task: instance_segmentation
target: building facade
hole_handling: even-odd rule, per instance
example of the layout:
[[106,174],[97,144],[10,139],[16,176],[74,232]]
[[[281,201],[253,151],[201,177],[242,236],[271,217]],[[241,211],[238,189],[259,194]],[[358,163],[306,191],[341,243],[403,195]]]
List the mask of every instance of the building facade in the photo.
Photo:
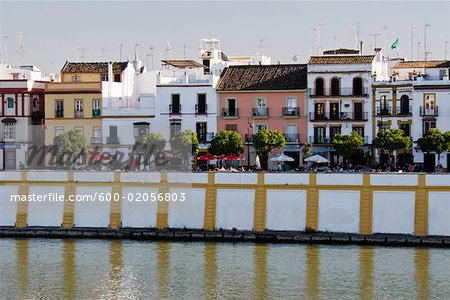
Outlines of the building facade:
[[307,142],[307,126],[306,109],[307,105],[306,78],[306,65],[295,64],[291,65],[265,65],[243,66],[231,66],[224,71],[217,88],[219,103],[218,131],[225,130],[234,130],[241,134],[244,142],[244,152],[243,156],[247,161],[246,165],[255,165],[256,153],[251,141],[253,135],[264,129],[278,130],[284,134],[287,143],[282,151],[296,160],[291,165],[295,168],[301,164],[301,146]]

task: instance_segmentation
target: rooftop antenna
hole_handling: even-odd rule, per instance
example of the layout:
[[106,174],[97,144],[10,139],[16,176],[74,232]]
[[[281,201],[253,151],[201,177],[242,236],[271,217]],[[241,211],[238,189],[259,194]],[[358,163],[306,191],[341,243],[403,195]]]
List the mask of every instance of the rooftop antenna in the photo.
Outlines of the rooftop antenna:
[[136,43],[135,46],[134,52],[135,54],[135,61],[138,61],[138,51],[137,53],[138,48],[140,45]]
[[411,51],[410,56],[411,54],[411,60],[414,60],[413,50],[414,44],[414,32],[416,28],[415,25],[412,25],[411,28]]
[[267,38],[260,38],[259,43],[260,41],[259,46],[259,52],[261,55],[262,51],[263,46],[264,48],[263,44],[266,40],[267,42]]
[[445,41],[445,49],[444,60],[448,60],[447,59],[448,45],[449,41]]
[[120,56],[119,61],[122,62],[122,60],[123,48],[124,44],[120,44]]
[[153,71],[154,67],[154,62],[153,57],[154,59],[153,50],[156,48],[152,46],[149,47],[151,59],[151,67]]
[[[386,50],[387,48],[386,44],[387,42],[387,32],[388,26],[384,25],[383,30],[383,50]],[[384,61],[389,60],[388,51],[384,51],[386,52],[386,57],[385,55],[386,60]]]
[[421,41],[417,42],[417,58],[419,61],[420,57],[420,48],[421,42],[419,42]]
[[170,42],[167,42],[165,50],[165,58],[166,60],[170,58],[170,51],[174,49],[173,48],[170,44]]
[[189,51],[186,49],[191,48],[189,45],[184,44],[182,45],[178,46],[183,48],[183,59],[186,60],[187,52]]
[[320,46],[320,34],[321,26],[326,25],[324,24],[318,24],[316,29],[315,27],[314,29],[312,30],[317,32],[317,53],[315,54],[319,55],[319,51],[321,51],[318,49],[322,48]]
[[381,33],[372,33],[370,34],[369,35],[369,36],[373,36],[374,38],[374,48],[377,48],[377,36],[381,35],[379,34]]
[[427,28],[432,26],[430,25],[432,24],[426,23],[424,26],[424,60],[427,61],[428,56],[429,52],[427,50]]
[[3,36],[4,44],[4,51],[3,55],[4,59],[3,58],[4,63],[7,63],[7,41],[10,37],[11,39],[11,36],[5,35]]
[[353,26],[357,26],[356,27],[355,35],[357,48],[359,48],[360,44],[360,24],[365,20],[361,20],[359,21],[358,21],[354,23],[352,23]]
[[19,31],[19,47],[18,52],[20,57],[23,58],[25,51],[24,52],[23,41],[23,35],[22,31]]
[[85,48],[79,48],[77,49],[79,56],[78,61],[84,62],[84,58],[85,50],[88,50]]
[[292,58],[291,58],[294,63],[296,63],[298,61],[299,55],[298,54],[294,54]]

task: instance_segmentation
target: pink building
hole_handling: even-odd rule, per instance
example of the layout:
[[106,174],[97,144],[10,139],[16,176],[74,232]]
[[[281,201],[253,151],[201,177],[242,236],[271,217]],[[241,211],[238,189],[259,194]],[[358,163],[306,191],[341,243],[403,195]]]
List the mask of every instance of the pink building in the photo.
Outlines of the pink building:
[[252,135],[264,128],[281,131],[285,136],[287,142],[282,151],[296,160],[289,164],[294,168],[300,165],[301,159],[301,146],[307,142],[307,119],[306,115],[307,95],[307,66],[300,64],[291,65],[262,65],[232,66],[225,69],[217,86],[219,106],[218,131],[225,130],[234,130],[240,133],[244,141],[244,156],[248,161],[242,165],[254,165],[256,154],[251,142]]

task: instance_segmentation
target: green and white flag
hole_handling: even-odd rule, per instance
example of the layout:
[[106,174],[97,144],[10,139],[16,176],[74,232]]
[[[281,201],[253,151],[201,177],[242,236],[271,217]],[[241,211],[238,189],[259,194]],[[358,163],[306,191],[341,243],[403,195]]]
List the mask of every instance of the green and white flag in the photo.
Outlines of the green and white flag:
[[398,37],[391,46],[391,50],[394,49],[398,47],[398,41],[399,43],[398,39]]

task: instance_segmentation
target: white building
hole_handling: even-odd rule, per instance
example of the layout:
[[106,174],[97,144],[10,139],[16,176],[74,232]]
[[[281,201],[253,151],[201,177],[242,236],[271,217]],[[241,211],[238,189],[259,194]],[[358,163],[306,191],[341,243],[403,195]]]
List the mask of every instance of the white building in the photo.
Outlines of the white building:
[[[377,113],[374,123],[376,132],[382,128],[399,128],[405,131],[405,134],[411,136],[413,143],[413,149],[395,154],[398,166],[409,162],[424,163],[427,170],[437,164],[438,159],[435,154],[425,155],[417,147],[416,142],[429,128],[438,128],[443,132],[450,131],[450,61],[409,61],[399,60],[392,68],[390,77],[388,81],[376,81],[373,86],[375,93]],[[442,154],[440,161],[442,165],[448,169],[450,160],[447,154]]]
[[349,134],[354,130],[364,137],[366,146],[364,148],[365,152],[369,151],[373,136],[371,120],[372,110],[372,101],[371,88],[373,77],[383,78],[383,61],[381,48],[376,48],[374,54],[362,55],[359,50],[341,49],[326,51],[320,56],[312,56],[308,64],[308,89],[309,93],[308,108],[308,123],[309,143],[313,144],[313,152],[322,154],[334,163],[338,163],[338,158],[331,145],[333,138],[336,134]]

